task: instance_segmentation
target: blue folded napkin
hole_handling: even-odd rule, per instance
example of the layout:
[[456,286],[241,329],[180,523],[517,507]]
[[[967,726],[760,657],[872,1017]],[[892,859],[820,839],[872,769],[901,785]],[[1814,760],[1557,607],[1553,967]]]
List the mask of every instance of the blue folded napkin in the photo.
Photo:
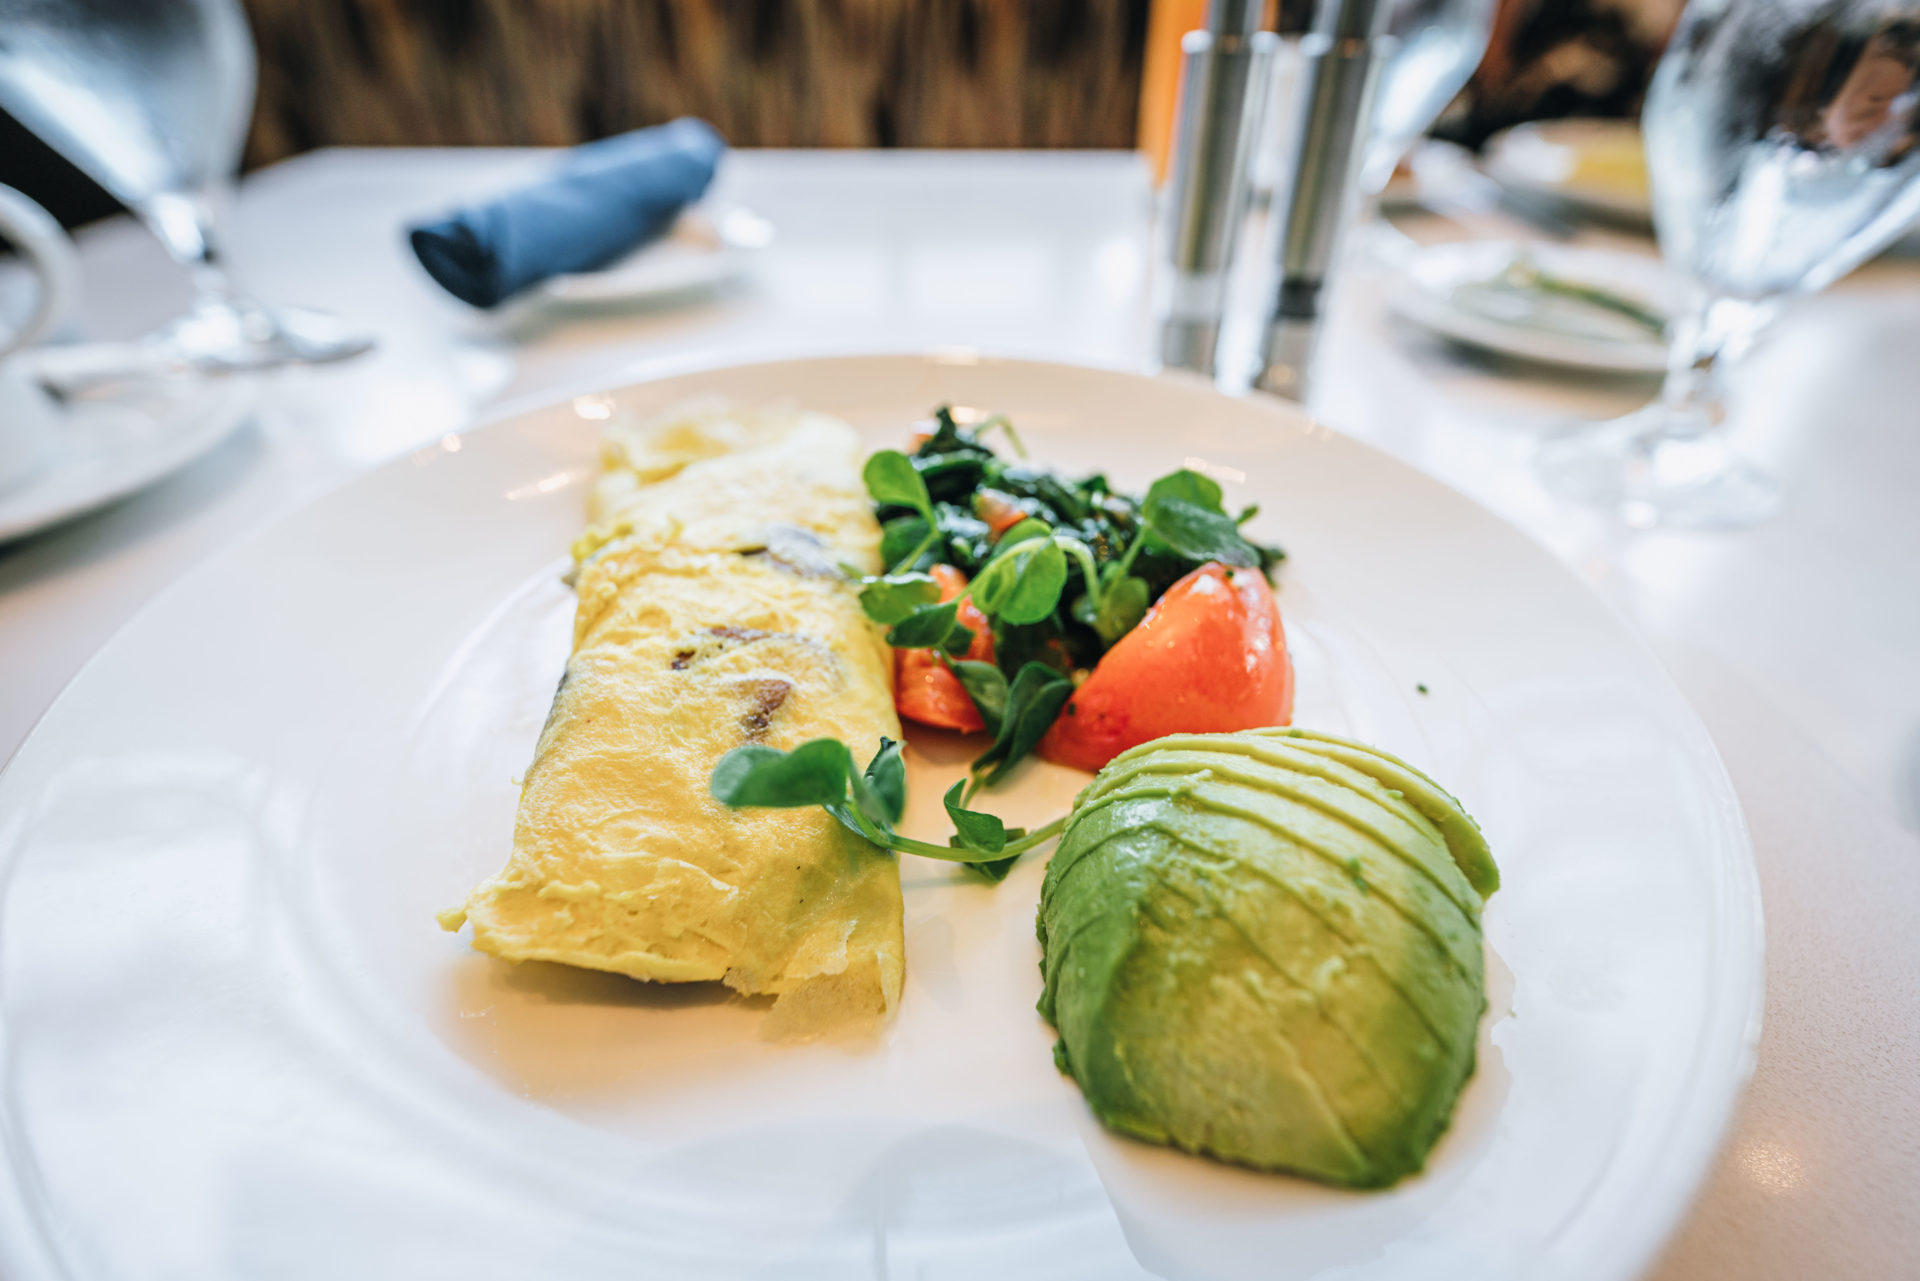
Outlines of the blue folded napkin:
[[455,211],[439,220],[409,228],[410,243],[426,271],[453,295],[474,306],[487,309],[552,276],[598,269],[668,230],[682,209],[705,193],[726,144],[705,121],[683,117],[668,124],[607,138],[571,149],[547,179],[494,200]]

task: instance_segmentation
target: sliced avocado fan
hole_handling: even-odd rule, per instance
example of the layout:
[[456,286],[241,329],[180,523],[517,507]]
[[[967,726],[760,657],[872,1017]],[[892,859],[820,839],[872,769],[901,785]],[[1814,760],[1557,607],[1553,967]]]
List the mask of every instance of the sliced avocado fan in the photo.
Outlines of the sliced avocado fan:
[[1407,763],[1359,743],[1315,732],[1284,730],[1171,736],[1129,751],[1112,761],[1079,796],[1044,880],[1038,921],[1044,985],[1039,1008],[1060,1033],[1055,1059],[1078,1081],[1095,1113],[1114,1130],[1261,1169],[1286,1170],[1353,1187],[1384,1187],[1422,1168],[1474,1066],[1478,1021],[1485,1007],[1480,908],[1499,880],[1480,830],[1452,797]]

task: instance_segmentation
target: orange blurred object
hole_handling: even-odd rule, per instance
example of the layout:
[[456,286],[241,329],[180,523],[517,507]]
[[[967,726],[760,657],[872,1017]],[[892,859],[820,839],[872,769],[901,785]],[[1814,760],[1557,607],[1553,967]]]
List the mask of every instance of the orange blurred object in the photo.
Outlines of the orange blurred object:
[[[895,653],[895,700],[900,716],[930,726],[972,732],[984,729],[984,723],[963,685],[932,649],[896,649]],[[973,640],[963,657],[968,660],[994,662],[992,634],[986,618],[968,600],[959,606],[956,620],[973,631]],[[969,580],[954,566],[939,564],[929,571],[941,588],[940,601],[952,600],[964,590]]]
[[[1154,186],[1163,186],[1169,172],[1184,60],[1180,43],[1187,32],[1206,27],[1208,0],[1152,0],[1146,37],[1135,147],[1146,155],[1152,168]],[[1266,0],[1262,27],[1272,29],[1278,4],[1277,0]]]
[[1231,569],[1212,561],[1179,580],[1151,607],[1141,622],[1110,649],[1070,700],[1039,745],[1038,755],[1060,764],[1095,772],[1121,752],[1167,734],[1225,732],[1291,723],[1294,677],[1279,610],[1264,575],[1258,569]]
[[1144,56],[1137,131],[1137,147],[1148,156],[1156,188],[1165,182],[1169,166],[1183,60],[1180,41],[1187,32],[1204,26],[1208,0],[1152,0]]

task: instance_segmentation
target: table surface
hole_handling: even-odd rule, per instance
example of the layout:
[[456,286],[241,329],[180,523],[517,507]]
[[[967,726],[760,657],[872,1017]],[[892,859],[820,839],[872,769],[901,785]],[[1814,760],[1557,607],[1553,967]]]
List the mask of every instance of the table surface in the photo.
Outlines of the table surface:
[[[1664,660],[1718,742],[1752,826],[1768,921],[1767,1019],[1754,1080],[1715,1175],[1653,1276],[1664,1279],[1910,1276],[1920,1250],[1920,730],[1920,261],[1884,260],[1788,312],[1734,376],[1735,441],[1789,481],[1789,506],[1773,523],[1744,533],[1631,533],[1549,500],[1527,469],[1532,441],[1559,421],[1624,413],[1652,394],[1645,380],[1567,375],[1470,355],[1386,317],[1382,270],[1358,240],[1328,330],[1315,412],[1468,493],[1546,545],[1636,625]],[[382,337],[378,354],[335,369],[286,372],[268,383],[253,423],[200,462],[135,498],[0,553],[0,758],[10,756],[66,681],[120,624],[189,566],[246,528],[498,407],[626,381],[671,364],[841,351],[960,347],[1146,369],[1151,351],[1151,189],[1137,157],[1112,153],[740,152],[729,158],[716,192],[771,219],[778,239],[736,286],[669,304],[478,315],[438,292],[404,250],[402,223],[511,182],[541,161],[527,151],[336,151],[309,154],[247,179],[232,220],[232,256],[259,295],[328,308],[370,324]],[[187,284],[145,233],[121,219],[82,232],[88,337],[130,337],[163,322],[187,302]],[[1461,235],[1464,228],[1428,217],[1403,224],[1418,237]],[[1582,240],[1650,250],[1645,242],[1589,231]],[[1464,231],[1515,234],[1491,221]]]

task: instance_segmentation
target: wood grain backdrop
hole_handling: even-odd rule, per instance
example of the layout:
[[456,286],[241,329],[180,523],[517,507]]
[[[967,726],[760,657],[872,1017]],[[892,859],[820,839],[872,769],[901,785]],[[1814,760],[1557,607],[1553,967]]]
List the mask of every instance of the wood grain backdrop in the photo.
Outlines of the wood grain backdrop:
[[1133,144],[1149,0],[245,0],[259,49],[260,89],[247,161],[254,166],[323,144],[568,144],[689,114],[706,117],[736,146],[1128,147]]

